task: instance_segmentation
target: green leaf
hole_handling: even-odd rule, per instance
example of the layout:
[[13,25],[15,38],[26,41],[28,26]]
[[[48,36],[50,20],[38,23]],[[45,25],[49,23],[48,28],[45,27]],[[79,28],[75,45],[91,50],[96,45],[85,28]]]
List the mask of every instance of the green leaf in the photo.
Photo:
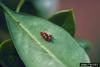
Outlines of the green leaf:
[[0,44],[0,65],[2,65],[4,67],[25,67],[23,63],[22,62],[19,57],[13,44],[11,40],[9,39],[4,41]]
[[57,11],[58,7],[58,5],[59,1],[57,0],[30,0],[33,6],[33,8],[34,6],[36,10],[38,15],[39,16],[43,18],[46,18],[47,20],[48,16],[51,16],[49,15],[53,14]]
[[69,9],[67,10],[63,10],[59,11],[50,17],[49,17],[48,21],[49,20],[54,23],[62,27],[72,36],[76,35],[75,34],[75,21],[73,9]]
[[[65,30],[58,26],[46,20],[33,16],[27,15],[17,14],[11,11],[6,7],[4,5],[0,5],[5,9],[5,14],[8,26],[12,39],[17,50],[19,55],[23,61],[26,66],[27,67],[80,67],[80,63],[86,63],[90,62],[88,57],[86,53],[79,45]],[[44,31],[52,35],[53,38],[51,42],[45,41],[40,34],[40,32],[44,32]]]

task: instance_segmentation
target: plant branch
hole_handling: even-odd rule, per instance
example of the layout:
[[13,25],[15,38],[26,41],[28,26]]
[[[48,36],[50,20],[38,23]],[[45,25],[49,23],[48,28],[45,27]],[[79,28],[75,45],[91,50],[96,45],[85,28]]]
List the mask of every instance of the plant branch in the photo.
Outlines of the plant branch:
[[20,1],[16,9],[17,14],[20,10],[25,1],[26,0],[20,0]]

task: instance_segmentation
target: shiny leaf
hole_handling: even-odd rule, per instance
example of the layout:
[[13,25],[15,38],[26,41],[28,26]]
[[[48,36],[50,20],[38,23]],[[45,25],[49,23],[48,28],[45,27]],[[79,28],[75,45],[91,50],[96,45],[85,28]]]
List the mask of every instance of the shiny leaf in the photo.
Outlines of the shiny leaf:
[[48,18],[49,15],[50,17],[50,15],[55,13],[58,9],[58,6],[59,0],[31,0],[31,2],[34,8],[35,7],[36,8],[38,16],[39,16],[43,18]]

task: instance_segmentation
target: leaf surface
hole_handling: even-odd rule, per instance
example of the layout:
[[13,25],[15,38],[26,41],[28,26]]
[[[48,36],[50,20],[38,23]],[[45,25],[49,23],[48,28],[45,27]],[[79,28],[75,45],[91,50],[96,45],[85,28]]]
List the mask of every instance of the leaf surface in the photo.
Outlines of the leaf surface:
[[[33,16],[27,15],[17,14],[10,10],[6,7],[3,5],[2,5],[6,12],[5,13],[6,18],[9,30],[13,41],[19,55],[23,61],[26,66],[27,67],[80,67],[80,63],[83,62],[88,63],[86,62],[90,62],[88,57],[86,53],[79,45],[65,30],[58,26],[46,20]],[[47,32],[47,33],[52,35],[53,38],[51,42],[45,41],[40,34],[40,32]]]

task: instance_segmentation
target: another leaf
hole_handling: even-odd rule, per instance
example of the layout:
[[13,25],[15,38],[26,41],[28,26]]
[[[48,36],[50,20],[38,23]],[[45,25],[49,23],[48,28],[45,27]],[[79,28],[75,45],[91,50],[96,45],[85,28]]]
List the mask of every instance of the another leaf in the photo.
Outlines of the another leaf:
[[73,9],[68,9],[70,10],[65,10],[59,11],[52,16],[47,20],[49,20],[54,23],[62,27],[72,36],[76,35],[75,34],[75,21],[74,16]]
[[18,55],[14,46],[11,40],[7,40],[3,42],[0,44],[0,64],[4,67],[26,67],[24,65],[20,59]]
[[38,15],[39,16],[43,18],[46,18],[47,20],[48,16],[51,16],[49,15],[54,14],[58,9],[58,5],[59,1],[57,0],[30,0],[31,4],[32,2],[33,8],[34,6],[36,10]]
[[[86,63],[90,62],[88,57],[86,53],[79,45],[65,30],[54,24],[48,21],[34,16],[26,15],[17,14],[11,11],[6,7],[2,4],[1,6],[4,8],[5,12],[5,14],[9,30],[13,41],[17,50],[19,55],[23,61],[26,66],[27,67],[80,67],[80,63]],[[53,37],[52,41],[50,42],[46,41],[41,37],[40,32],[44,32],[44,31],[52,35]]]

